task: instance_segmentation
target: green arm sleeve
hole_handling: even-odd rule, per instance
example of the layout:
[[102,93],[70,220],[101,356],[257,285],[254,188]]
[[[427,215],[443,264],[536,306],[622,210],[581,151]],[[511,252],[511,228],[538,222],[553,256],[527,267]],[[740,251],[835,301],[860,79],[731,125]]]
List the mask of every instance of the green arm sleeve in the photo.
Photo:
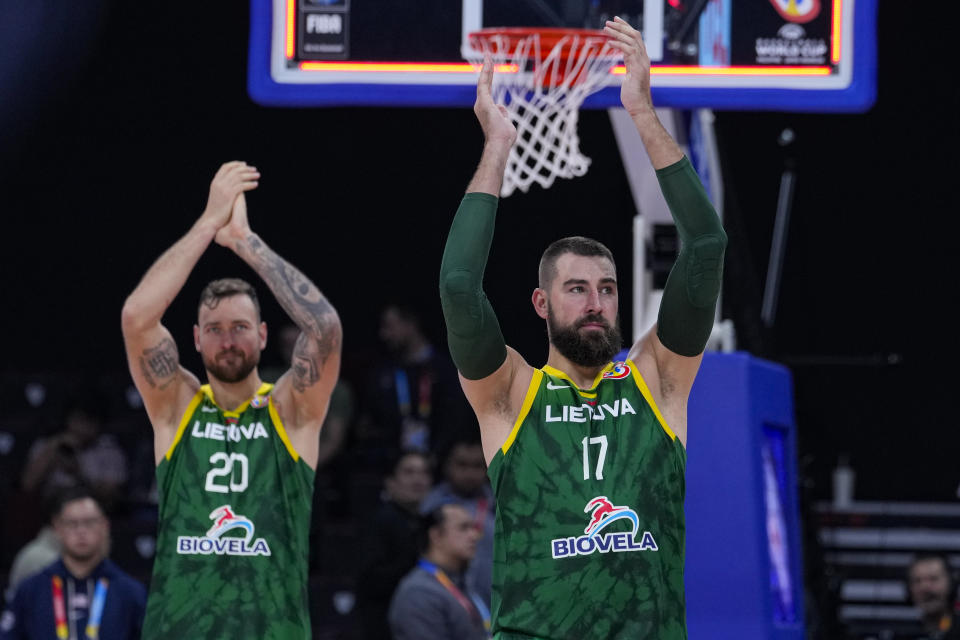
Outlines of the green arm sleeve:
[[482,282],[493,234],[498,198],[487,193],[466,193],[453,220],[444,251],[441,267],[439,289],[452,359],[463,376],[474,380],[484,378],[498,369],[506,359],[506,346],[497,318],[482,288]]
[[719,219],[689,159],[685,158],[656,172],[662,191],[675,222],[681,244],[681,250],[666,282],[659,312],[657,335],[665,347],[680,355],[692,357],[702,352],[709,338],[714,322],[715,310],[721,287],[723,260],[727,239]]

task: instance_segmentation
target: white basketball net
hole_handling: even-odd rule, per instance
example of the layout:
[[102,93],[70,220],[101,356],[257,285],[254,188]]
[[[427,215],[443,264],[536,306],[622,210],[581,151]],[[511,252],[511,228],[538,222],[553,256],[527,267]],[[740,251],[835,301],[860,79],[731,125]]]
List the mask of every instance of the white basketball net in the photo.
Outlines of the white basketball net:
[[[474,47],[473,63],[482,63],[484,53],[489,53],[495,65],[511,64],[516,66],[516,73],[496,72],[493,79],[493,96],[496,103],[505,105],[518,132],[517,142],[511,150],[500,195],[509,197],[517,188],[525,193],[534,182],[548,189],[557,177],[570,178],[585,175],[591,160],[580,152],[577,131],[579,109],[586,97],[610,83],[610,69],[622,56],[602,35],[586,36],[575,33],[564,36],[542,59],[540,34],[521,37],[511,55],[511,36],[495,34],[473,40],[480,43],[480,50]],[[561,81],[550,86],[551,78],[563,77]]]

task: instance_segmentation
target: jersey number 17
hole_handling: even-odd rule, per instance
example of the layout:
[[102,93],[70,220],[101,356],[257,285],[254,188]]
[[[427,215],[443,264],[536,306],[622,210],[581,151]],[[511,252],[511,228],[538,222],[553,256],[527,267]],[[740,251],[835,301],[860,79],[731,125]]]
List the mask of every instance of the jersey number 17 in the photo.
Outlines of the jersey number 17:
[[603,480],[603,471],[608,445],[608,440],[606,435],[594,437],[585,437],[582,439],[583,453],[583,480],[590,480],[590,445],[599,445],[599,452],[597,456],[594,473],[596,480]]

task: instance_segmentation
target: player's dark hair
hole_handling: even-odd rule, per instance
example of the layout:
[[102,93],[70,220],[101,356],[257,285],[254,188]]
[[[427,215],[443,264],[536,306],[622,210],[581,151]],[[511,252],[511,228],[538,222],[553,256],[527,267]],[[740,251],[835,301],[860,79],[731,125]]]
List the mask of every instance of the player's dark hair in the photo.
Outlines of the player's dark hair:
[[616,267],[612,253],[607,247],[598,241],[582,236],[572,236],[557,240],[548,246],[541,258],[538,271],[538,283],[540,288],[548,288],[556,274],[555,264],[557,259],[563,254],[570,253],[580,256],[592,257],[593,256],[606,258]]
[[446,519],[445,506],[458,504],[450,499],[441,503],[429,511],[421,515],[418,536],[418,541],[421,553],[426,552],[429,546],[429,534],[431,530],[442,527]]
[[61,515],[67,504],[75,501],[87,499],[93,500],[101,514],[106,516],[106,511],[102,502],[95,494],[86,487],[82,485],[77,485],[64,489],[53,496],[48,504],[48,513],[51,520]]
[[439,458],[444,466],[447,464],[455,449],[459,447],[482,447],[482,442],[478,433],[471,433],[463,432],[457,434],[444,444],[443,448],[441,449]]
[[389,478],[395,476],[402,461],[409,456],[417,456],[422,458],[426,463],[428,468],[432,468],[432,459],[428,454],[422,451],[411,449],[405,449],[394,453],[389,458],[387,466]]
[[908,574],[913,570],[915,566],[921,563],[933,560],[940,561],[947,573],[950,574],[950,565],[946,554],[930,551],[922,551],[914,555],[908,566]]
[[224,278],[209,282],[201,292],[198,307],[198,314],[203,305],[213,310],[222,299],[237,295],[246,295],[252,300],[259,320],[260,316],[260,307],[256,291],[248,282],[238,278]]

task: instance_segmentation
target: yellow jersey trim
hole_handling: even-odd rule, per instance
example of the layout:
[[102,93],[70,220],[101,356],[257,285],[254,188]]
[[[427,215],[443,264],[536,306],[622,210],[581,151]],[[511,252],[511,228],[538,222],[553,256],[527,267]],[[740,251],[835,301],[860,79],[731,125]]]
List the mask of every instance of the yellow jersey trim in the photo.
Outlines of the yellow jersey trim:
[[[228,411],[222,408],[215,400],[212,390],[209,384],[204,384],[200,389],[210,402],[214,405],[227,417],[238,418],[249,406],[253,398],[253,396],[231,411]],[[273,387],[272,383],[263,382],[255,393],[254,396],[261,396],[269,394]]]
[[629,360],[625,361],[630,367],[635,383],[648,404],[653,411],[662,428],[672,440],[676,440],[676,435],[667,424],[654,400],[650,391],[645,381],[641,375],[635,363]]
[[182,417],[173,441],[165,454],[165,458],[169,461],[175,448],[181,439],[186,427],[204,396],[202,388],[195,393],[195,394],[185,411]]
[[[243,403],[235,411],[226,411],[218,404],[214,398],[212,390],[208,383],[200,387],[190,402],[183,415],[173,441],[164,457],[169,461],[175,448],[181,439],[186,427],[201,401],[206,398],[227,417],[239,417],[249,406],[253,399],[252,397]],[[274,386],[270,383],[263,382],[254,395],[261,396],[268,394]],[[278,431],[288,450],[292,449],[281,426]],[[275,410],[270,414],[273,418]]]
[[539,390],[541,382],[543,378],[544,372],[538,369],[534,369],[532,378],[518,416],[510,433],[501,448],[502,453],[505,455],[514,442],[517,436],[520,427],[526,418],[532,406],[534,400]]
[[285,429],[274,404],[272,397],[268,398],[268,411],[278,435],[294,461],[295,462],[299,460],[299,456],[289,439]]
[[581,396],[589,398],[595,398],[597,394],[595,390],[602,379],[604,374],[613,369],[616,363],[610,362],[597,374],[591,386],[587,389],[583,390],[564,372],[549,365],[545,365],[542,369],[544,372],[556,377],[563,379],[571,383]]

